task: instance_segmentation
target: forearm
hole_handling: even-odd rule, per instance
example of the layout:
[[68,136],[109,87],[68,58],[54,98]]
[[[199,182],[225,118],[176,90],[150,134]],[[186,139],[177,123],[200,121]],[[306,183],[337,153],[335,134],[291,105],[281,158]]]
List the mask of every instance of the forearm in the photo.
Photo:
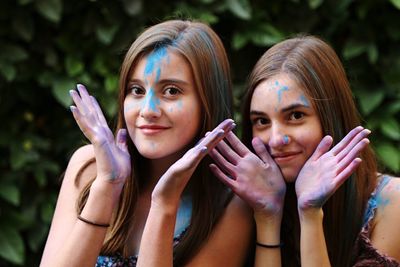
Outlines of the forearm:
[[[259,215],[255,214],[256,228],[257,232],[256,237],[256,241],[259,243],[269,245],[276,245],[281,243],[280,235],[281,223],[281,215],[274,218],[270,218],[266,219]],[[281,267],[281,248],[268,248],[257,245],[255,255],[255,267],[265,266],[267,265],[273,267]]]
[[[93,267],[99,254],[105,238],[108,228],[91,225],[76,218],[73,221],[73,226],[67,237],[58,248],[53,255],[48,255],[48,258],[42,260],[41,266],[88,266]],[[112,214],[117,202],[119,195],[112,191],[112,187],[99,186],[94,182],[88,197],[87,202],[81,214],[82,217],[90,221],[103,224],[108,224],[111,220]]]
[[322,208],[317,208],[303,212],[299,212],[300,219],[301,235],[300,239],[301,261],[301,266],[311,266],[326,267],[331,266],[330,263],[325,240],[323,226],[323,213]]
[[137,265],[138,267],[143,266],[149,267],[154,266],[160,267],[165,266],[173,266],[173,243],[174,231],[177,213],[177,206],[172,208],[167,208],[157,205],[152,202],[143,233],[140,246]]

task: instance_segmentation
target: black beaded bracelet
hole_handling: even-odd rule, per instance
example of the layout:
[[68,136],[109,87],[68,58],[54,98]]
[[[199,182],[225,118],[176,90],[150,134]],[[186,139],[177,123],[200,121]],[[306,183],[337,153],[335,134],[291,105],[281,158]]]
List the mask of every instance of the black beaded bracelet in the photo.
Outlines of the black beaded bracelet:
[[283,247],[284,243],[277,244],[275,245],[271,245],[259,243],[257,240],[256,245],[258,246],[266,248],[279,248]]
[[110,224],[103,224],[95,222],[90,221],[82,217],[80,216],[82,215],[78,215],[77,218],[82,221],[90,225],[96,226],[99,227],[103,227],[105,228],[110,226]]

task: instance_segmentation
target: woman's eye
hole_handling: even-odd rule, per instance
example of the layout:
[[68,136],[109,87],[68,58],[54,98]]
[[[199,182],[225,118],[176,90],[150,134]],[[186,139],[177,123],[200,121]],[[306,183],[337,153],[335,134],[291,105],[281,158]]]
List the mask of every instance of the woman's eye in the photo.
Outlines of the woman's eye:
[[303,118],[304,117],[304,113],[300,112],[292,112],[290,116],[290,119],[293,120],[299,120]]
[[176,96],[176,95],[180,94],[180,90],[178,88],[174,87],[169,87],[164,91],[165,95],[170,96]]
[[137,96],[139,95],[143,95],[145,94],[145,90],[142,88],[138,86],[132,86],[131,88],[131,92],[132,94]]
[[269,122],[269,120],[265,118],[257,118],[253,119],[253,124],[256,125],[267,125]]

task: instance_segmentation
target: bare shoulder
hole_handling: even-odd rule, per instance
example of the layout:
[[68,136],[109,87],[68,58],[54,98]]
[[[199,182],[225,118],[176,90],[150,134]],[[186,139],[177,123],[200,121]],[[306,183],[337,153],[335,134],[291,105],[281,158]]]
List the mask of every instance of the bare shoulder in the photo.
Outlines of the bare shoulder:
[[96,176],[96,164],[94,160],[95,157],[92,145],[86,145],[77,149],[73,154],[68,164],[65,174],[63,183],[71,184],[75,184],[79,187],[76,189],[81,189],[89,181]]
[[377,197],[377,207],[376,216],[374,220],[374,227],[371,236],[371,240],[374,246],[380,251],[400,261],[400,236],[398,233],[398,227],[400,224],[400,177],[386,177],[390,178],[385,180],[385,184],[381,192]]
[[218,224],[213,231],[210,237],[205,245],[189,264],[188,266],[242,266],[248,254],[253,232],[253,216],[252,211],[247,204],[242,201],[239,197],[234,196],[228,205],[223,215]]

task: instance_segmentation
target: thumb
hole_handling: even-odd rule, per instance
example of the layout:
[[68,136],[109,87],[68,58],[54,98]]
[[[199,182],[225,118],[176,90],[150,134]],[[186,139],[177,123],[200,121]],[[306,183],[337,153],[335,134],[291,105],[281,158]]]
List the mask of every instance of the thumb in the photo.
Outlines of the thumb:
[[329,151],[330,148],[333,142],[333,138],[331,136],[327,135],[321,141],[315,150],[312,156],[311,155],[311,159],[315,160],[319,159],[322,155]]

